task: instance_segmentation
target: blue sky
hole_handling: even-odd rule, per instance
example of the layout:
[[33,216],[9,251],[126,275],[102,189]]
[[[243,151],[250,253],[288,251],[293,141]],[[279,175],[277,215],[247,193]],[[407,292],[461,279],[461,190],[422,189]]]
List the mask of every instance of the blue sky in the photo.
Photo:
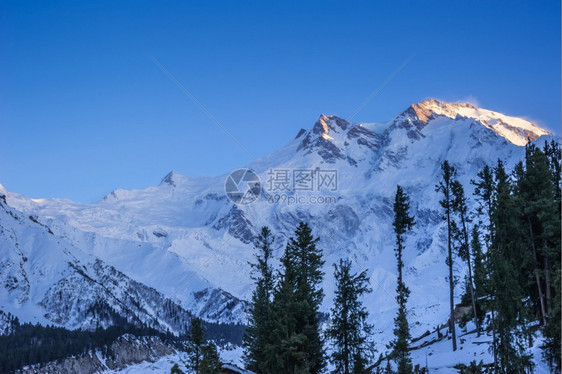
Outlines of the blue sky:
[[152,55],[255,157],[262,157],[289,142],[301,128],[310,128],[321,112],[347,117],[409,57],[409,62],[353,119],[359,122],[387,121],[413,103],[432,97],[448,101],[471,100],[486,108],[531,119],[560,135],[560,1],[458,1],[254,2],[124,1],[118,2],[0,1],[0,181],[8,190],[34,197],[61,197],[93,203],[115,188],[141,188],[157,184],[170,169],[191,176],[223,174],[253,161],[232,140],[153,63]]

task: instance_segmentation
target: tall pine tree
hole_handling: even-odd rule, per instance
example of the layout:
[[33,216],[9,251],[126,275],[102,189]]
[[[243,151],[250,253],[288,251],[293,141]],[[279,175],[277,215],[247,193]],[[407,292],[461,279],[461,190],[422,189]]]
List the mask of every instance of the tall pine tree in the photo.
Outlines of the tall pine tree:
[[[560,203],[559,199],[560,175],[555,178],[554,174],[560,171],[560,157],[557,153],[555,144],[545,143],[544,151],[532,144],[527,144],[524,168],[518,180],[518,196],[523,202],[523,212],[525,223],[528,227],[530,248],[532,253],[535,292],[530,292],[531,296],[538,295],[540,311],[547,336],[554,330],[560,330],[560,318],[554,318],[556,314],[560,315],[559,310],[553,308],[553,304],[558,304],[560,287],[552,278],[559,278],[561,249],[560,236]],[[546,349],[547,356],[555,366],[560,366],[560,355],[555,353],[560,352],[560,338],[558,334],[556,343],[551,339],[547,339]]]
[[192,372],[199,373],[201,365],[201,361],[203,357],[203,348],[205,344],[204,330],[201,319],[197,318],[192,318],[190,325],[190,332],[188,337],[187,348],[188,359],[187,368]]
[[455,322],[454,317],[454,287],[455,283],[453,275],[453,242],[452,242],[454,233],[453,208],[453,201],[452,184],[456,175],[456,171],[454,167],[449,165],[448,161],[444,160],[441,166],[442,173],[440,182],[436,187],[436,191],[442,193],[442,199],[440,200],[440,204],[445,213],[443,218],[447,223],[447,244],[448,254],[446,262],[449,270],[449,275],[448,279],[449,283],[449,296],[450,308],[449,329],[452,335],[452,341],[453,351],[456,351],[457,347]]
[[467,199],[464,192],[464,188],[460,182],[455,179],[452,183],[451,189],[454,197],[452,206],[453,210],[459,217],[461,225],[458,231],[459,235],[460,247],[459,254],[461,258],[467,262],[468,268],[468,284],[469,288],[474,320],[477,331],[477,336],[480,336],[480,327],[476,304],[476,295],[474,287],[472,269],[472,259],[469,242],[469,232],[468,227],[469,219],[468,214]]
[[263,227],[257,241],[256,247],[258,251],[256,255],[256,263],[251,264],[253,271],[252,277],[256,284],[255,290],[252,295],[251,307],[248,324],[243,340],[244,350],[244,360],[247,368],[259,374],[268,373],[272,367],[266,356],[266,350],[269,343],[272,324],[271,318],[272,310],[272,294],[275,283],[273,269],[271,265],[273,237],[269,227]]
[[[548,319],[544,331],[545,338],[544,351],[544,355],[549,362],[553,371],[559,373],[562,371],[562,354],[561,349],[562,331],[561,327],[562,317],[562,311],[561,298],[562,294],[561,285],[562,279],[561,264],[560,260],[561,256],[560,249],[561,251],[560,234],[553,236],[553,240],[550,245],[557,250],[553,254],[553,259],[550,265],[550,272],[552,279],[551,283],[552,291],[552,299],[550,302],[550,310]],[[552,179],[552,184],[554,188],[554,204],[558,209],[557,219],[560,219],[561,213],[561,189],[562,185],[561,180],[562,175],[561,170],[561,159],[562,155],[560,145],[552,139],[550,143],[545,142],[544,149],[544,153],[547,157],[549,162]],[[560,229],[560,223],[556,226]]]
[[[192,317],[186,350],[188,358],[187,366],[188,372],[199,374],[219,374],[222,367],[216,346],[212,341],[207,341],[205,337],[205,330],[201,319]],[[178,372],[179,369],[176,364],[172,369],[172,372]]]
[[529,311],[526,301],[525,287],[527,283],[526,278],[521,276],[521,269],[527,267],[526,233],[521,219],[522,215],[522,208],[519,201],[513,194],[514,187],[501,161],[500,160],[494,170],[495,182],[495,197],[492,213],[493,240],[489,249],[489,263],[488,267],[489,275],[490,292],[492,296],[491,307],[495,314],[493,322],[496,334],[493,344],[497,355],[496,372],[501,373],[521,373],[532,368],[531,357],[525,348],[529,337],[529,331],[527,327]]
[[200,364],[200,368],[197,374],[220,374],[221,372],[222,366],[216,345],[211,341],[207,341],[207,343],[203,345],[202,350],[202,358]]
[[397,281],[397,295],[396,300],[398,304],[398,313],[395,319],[395,325],[394,332],[395,338],[391,344],[393,349],[392,354],[398,369],[397,373],[402,374],[409,374],[413,373],[411,358],[408,349],[411,337],[407,317],[407,311],[406,304],[410,292],[403,279],[403,269],[404,265],[403,261],[404,239],[404,235],[412,228],[415,223],[413,217],[409,215],[410,206],[409,199],[402,187],[398,185],[395,197],[394,208],[394,216],[393,225],[396,238],[396,245],[395,252],[397,259],[398,278]]
[[323,276],[322,267],[324,263],[321,250],[315,246],[319,239],[314,237],[310,228],[306,223],[301,222],[295,232],[295,237],[290,239],[286,247],[281,262],[282,267],[278,284],[274,293],[272,319],[271,342],[268,346],[266,354],[267,359],[271,364],[270,374],[311,373],[320,373],[325,366],[325,352],[320,331],[320,317],[319,308],[324,295],[321,285]]
[[332,343],[331,361],[335,368],[335,373],[342,374],[353,374],[367,373],[367,366],[374,353],[374,347],[370,337],[373,327],[367,322],[368,312],[361,302],[361,298],[364,294],[372,292],[365,270],[358,274],[351,274],[351,260],[340,260],[339,265],[334,264],[334,274],[336,285],[334,304],[331,310],[331,325],[325,333]]

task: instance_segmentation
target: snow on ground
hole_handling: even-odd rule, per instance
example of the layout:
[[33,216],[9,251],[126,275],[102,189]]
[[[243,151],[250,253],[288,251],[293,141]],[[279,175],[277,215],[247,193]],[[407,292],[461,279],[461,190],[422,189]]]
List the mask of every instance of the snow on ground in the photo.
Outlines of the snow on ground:
[[[436,331],[416,342],[412,343],[412,347],[422,347],[411,350],[412,362],[414,366],[419,365],[420,368],[427,367],[432,374],[446,374],[459,373],[455,366],[460,363],[467,365],[474,359],[478,364],[481,360],[484,364],[493,364],[493,355],[490,349],[490,345],[492,340],[491,333],[482,333],[480,337],[476,336],[474,324],[470,322],[463,328],[457,327],[457,339],[458,347],[457,351],[453,353],[451,339],[445,336],[439,340]],[[160,374],[169,373],[172,366],[177,363],[181,369],[185,371],[186,354],[182,352],[177,354],[165,356],[154,362],[145,362],[133,365],[121,370],[116,371],[108,370],[102,374],[111,374],[118,373],[122,374],[151,373]],[[542,351],[540,347],[543,341],[541,336],[537,336],[533,346],[530,350],[533,354],[533,359],[535,363],[534,374],[546,374],[550,372],[547,364],[542,358]],[[220,350],[221,360],[228,365],[233,365],[239,368],[243,368],[243,363],[241,359],[243,351],[241,347]],[[381,367],[386,367],[386,361],[382,361]],[[441,333],[446,334],[446,329],[441,329]],[[332,366],[328,365],[328,369]]]

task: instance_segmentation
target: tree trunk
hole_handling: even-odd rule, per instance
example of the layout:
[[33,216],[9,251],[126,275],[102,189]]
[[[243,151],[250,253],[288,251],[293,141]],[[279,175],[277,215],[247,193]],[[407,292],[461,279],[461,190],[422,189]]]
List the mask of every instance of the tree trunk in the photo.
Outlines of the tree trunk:
[[468,241],[468,234],[464,215],[465,214],[461,213],[461,217],[463,228],[463,232],[465,244],[467,251],[467,259],[469,276],[469,280],[471,293],[472,305],[474,317],[474,321],[476,326],[477,332],[477,337],[480,337],[480,326],[478,320],[476,305],[476,299],[472,276],[471,261],[470,247]]
[[[546,308],[548,313],[548,317],[552,315],[551,311],[551,301],[552,297],[551,292],[550,268],[549,265],[548,258],[545,253],[543,259],[543,263],[545,279],[546,293]],[[546,243],[544,243],[544,247],[546,248]]]
[[449,275],[450,297],[450,330],[452,335],[453,352],[457,350],[456,334],[455,326],[454,313],[454,290],[453,267],[451,235],[450,209],[450,207],[447,210],[448,237],[448,255]]
[[540,280],[540,276],[538,266],[537,254],[531,222],[529,217],[528,219],[530,234],[530,236],[533,255],[534,272],[538,290],[540,303],[542,321],[544,326],[546,326],[546,311],[545,306],[544,297]]
[[492,326],[493,342],[492,346],[493,346],[494,366],[494,373],[498,373],[497,346],[496,328],[495,325],[495,313],[493,309],[492,312]]

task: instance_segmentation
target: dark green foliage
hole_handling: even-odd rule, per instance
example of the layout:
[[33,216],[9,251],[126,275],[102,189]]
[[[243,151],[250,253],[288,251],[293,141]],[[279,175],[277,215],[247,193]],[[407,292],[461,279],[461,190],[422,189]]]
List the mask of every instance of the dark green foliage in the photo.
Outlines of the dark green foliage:
[[171,369],[171,374],[184,374],[184,373],[179,367],[177,363],[176,364],[175,363]]
[[413,373],[413,368],[410,355],[408,350],[411,337],[407,317],[407,309],[406,304],[410,292],[403,280],[403,270],[404,264],[402,259],[404,247],[404,235],[412,228],[415,223],[413,217],[409,215],[410,204],[408,196],[406,195],[401,186],[398,185],[394,205],[394,216],[393,225],[396,238],[396,245],[395,252],[397,260],[398,279],[397,280],[397,293],[396,300],[398,304],[398,312],[394,321],[395,325],[394,332],[395,338],[390,345],[392,349],[392,356],[396,362],[398,370],[397,372],[401,374],[408,374]]
[[219,373],[222,366],[217,350],[216,346],[213,342],[206,339],[206,332],[201,319],[197,318],[192,318],[186,349],[188,356],[187,368],[189,372],[193,372],[197,374],[212,374]]
[[561,191],[562,183],[561,185],[562,167],[562,154],[561,149],[559,144],[553,140],[549,143],[545,141],[543,151],[547,158],[549,163],[549,168],[551,172],[552,184],[554,186],[556,206],[557,206],[560,214],[561,204],[560,206],[561,196]]
[[494,230],[492,237],[491,246],[488,251],[489,259],[488,264],[490,292],[492,296],[491,307],[495,315],[493,322],[495,330],[495,338],[493,344],[497,359],[497,373],[516,373],[523,372],[532,367],[530,358],[525,349],[530,334],[526,327],[529,316],[529,308],[525,291],[526,277],[520,277],[522,269],[526,268],[528,257],[526,245],[526,233],[521,221],[521,208],[520,201],[512,193],[514,187],[509,178],[501,161],[494,170],[496,191],[492,214],[492,226]]
[[436,188],[436,192],[441,192],[443,196],[440,202],[440,204],[444,211],[443,219],[447,221],[447,244],[448,254],[446,262],[449,269],[449,275],[448,279],[449,283],[449,290],[450,316],[449,321],[450,331],[452,334],[452,339],[453,351],[456,351],[457,347],[455,323],[454,318],[454,288],[453,265],[453,238],[455,230],[455,226],[452,215],[453,213],[453,197],[452,186],[456,176],[456,171],[454,167],[449,165],[448,161],[446,160],[441,164],[442,178]]
[[212,339],[218,346],[222,346],[230,343],[238,346],[242,345],[243,339],[245,332],[246,326],[241,324],[225,323],[218,323],[214,322],[202,321],[205,332],[207,339]]
[[221,372],[222,364],[216,346],[212,341],[209,341],[203,345],[202,350],[202,358],[200,364],[200,368],[197,374],[218,374]]
[[562,317],[561,312],[561,300],[560,285],[562,281],[561,277],[560,264],[557,262],[557,269],[553,273],[553,277],[552,281],[555,286],[555,291],[551,303],[552,313],[549,317],[548,322],[544,329],[545,343],[543,347],[544,351],[544,356],[549,363],[553,372],[560,373],[561,369],[561,341],[562,337],[561,324]]
[[186,350],[188,355],[188,359],[187,368],[191,371],[198,373],[200,368],[200,364],[202,359],[203,353],[203,347],[206,342],[203,328],[201,319],[197,318],[192,318],[191,323],[188,339],[186,346]]
[[526,147],[526,156],[524,168],[520,165],[517,170],[518,175],[516,195],[523,203],[523,214],[527,230],[529,246],[529,251],[532,255],[532,263],[531,267],[533,271],[536,290],[543,323],[546,325],[549,312],[552,293],[551,274],[551,263],[560,261],[560,223],[559,210],[554,204],[556,200],[556,192],[553,184],[548,157],[537,147],[531,144]]
[[360,299],[363,295],[372,291],[368,284],[369,283],[365,270],[358,274],[351,274],[351,260],[340,260],[339,265],[334,264],[334,274],[336,285],[334,304],[331,310],[331,325],[326,332],[327,337],[331,341],[333,350],[330,358],[335,367],[335,373],[349,374],[354,373],[368,373],[366,368],[374,353],[373,343],[370,339],[373,326],[367,323],[368,311],[363,305]]
[[523,214],[528,228],[529,238],[529,247],[532,254],[532,268],[535,282],[531,282],[530,294],[534,300],[538,299],[535,308],[539,309],[545,326],[544,333],[546,338],[545,355],[554,369],[560,371],[561,364],[560,357],[560,326],[561,322],[560,313],[560,260],[561,256],[560,227],[560,146],[553,141],[549,143],[545,142],[543,151],[531,144],[526,147],[525,167],[520,173],[518,184],[518,197],[524,201]]
[[322,371],[325,365],[325,355],[319,327],[320,319],[319,308],[324,295],[321,286],[323,274],[322,267],[324,263],[321,252],[316,246],[319,239],[312,236],[311,230],[307,224],[301,222],[295,232],[295,237],[290,239],[281,261],[282,268],[279,277],[279,281],[274,293],[272,317],[271,342],[268,346],[266,353],[270,374],[309,373],[318,373]]
[[455,368],[459,370],[459,374],[478,374],[485,373],[485,370],[483,366],[483,362],[481,360],[478,364],[476,361],[472,361],[468,366],[463,364],[456,365]]
[[112,326],[106,329],[100,328],[93,331],[71,330],[60,327],[35,325],[28,323],[21,324],[14,319],[12,334],[0,336],[0,373],[11,372],[25,365],[44,363],[65,358],[71,355],[79,356],[95,348],[101,348],[102,353],[107,357],[112,357],[112,353],[109,347],[116,339],[127,332],[136,336],[158,336],[167,341],[174,341],[173,336],[160,333],[152,328],[129,325],[119,326]]
[[249,315],[249,322],[244,337],[244,360],[247,368],[257,373],[267,373],[269,370],[266,354],[266,348],[270,341],[270,337],[272,325],[271,318],[272,298],[272,294],[274,287],[274,279],[273,270],[271,266],[273,237],[269,228],[263,227],[261,232],[258,238],[256,259],[256,263],[251,265],[254,271],[252,278],[256,282],[256,287],[252,295],[251,309]]

